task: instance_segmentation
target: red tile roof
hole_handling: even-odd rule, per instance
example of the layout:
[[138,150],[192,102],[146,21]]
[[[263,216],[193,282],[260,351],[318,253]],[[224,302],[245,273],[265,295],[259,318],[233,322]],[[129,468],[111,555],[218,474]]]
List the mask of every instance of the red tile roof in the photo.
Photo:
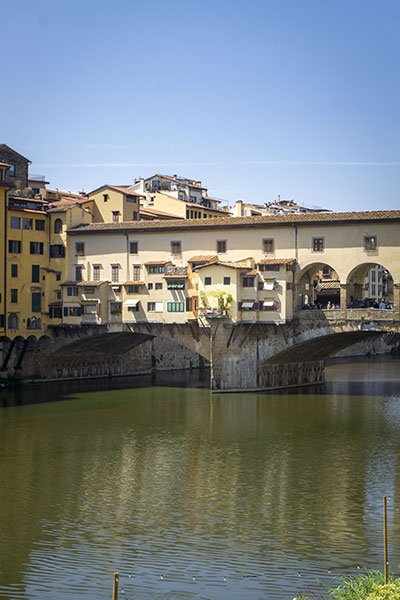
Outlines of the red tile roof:
[[120,231],[144,231],[199,230],[244,229],[290,226],[305,226],[317,224],[323,226],[358,223],[377,222],[400,222],[400,210],[382,210],[378,211],[325,213],[309,213],[244,217],[230,217],[211,219],[200,219],[138,221],[114,223],[96,223],[74,227],[68,230],[70,234],[93,233],[101,232],[108,233],[114,233]]

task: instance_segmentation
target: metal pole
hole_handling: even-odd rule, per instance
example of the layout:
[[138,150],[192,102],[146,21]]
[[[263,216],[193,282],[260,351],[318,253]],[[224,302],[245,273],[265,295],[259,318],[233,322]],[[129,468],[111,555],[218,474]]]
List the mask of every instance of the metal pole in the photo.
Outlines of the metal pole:
[[119,576],[119,572],[115,572],[113,578],[113,593],[112,600],[118,600],[118,592]]
[[383,526],[384,532],[383,530],[384,536],[384,581],[386,585],[388,582],[388,551],[387,528],[387,497],[383,495],[383,522],[384,528]]

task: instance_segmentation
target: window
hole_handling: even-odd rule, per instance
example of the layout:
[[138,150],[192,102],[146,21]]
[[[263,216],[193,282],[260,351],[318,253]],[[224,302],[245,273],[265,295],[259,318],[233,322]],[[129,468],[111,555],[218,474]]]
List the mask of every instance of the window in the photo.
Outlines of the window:
[[43,253],[43,242],[30,242],[30,254],[35,255],[42,255]]
[[57,300],[61,300],[61,291],[58,290],[56,293]]
[[81,307],[79,306],[77,307],[64,307],[64,316],[68,317],[77,317],[81,316]]
[[11,277],[18,277],[18,265],[16,264],[11,264]]
[[365,236],[364,239],[364,247],[366,251],[372,251],[377,249],[377,240],[376,236]]
[[10,291],[11,303],[18,303],[18,289],[11,289]]
[[131,194],[127,194],[126,197],[126,201],[132,203],[136,203],[136,197]]
[[167,302],[167,312],[184,312],[185,303],[183,302]]
[[176,255],[180,255],[182,250],[181,247],[181,241],[171,241],[171,253],[176,256]]
[[67,296],[78,296],[79,291],[78,287],[74,286],[73,287],[71,286],[72,287],[67,287]]
[[137,285],[128,285],[127,288],[127,294],[135,294],[139,293],[139,286]]
[[59,218],[57,218],[54,223],[54,233],[61,233],[62,231],[62,220]]
[[138,215],[137,211],[133,211],[133,220],[137,220],[138,219]]
[[371,290],[372,296],[375,296],[376,294],[376,285],[374,284],[371,285]]
[[223,279],[224,285],[230,285],[231,280],[230,277],[224,277],[224,281]]
[[374,270],[372,270],[371,273],[371,281],[374,282],[376,281],[376,274]]
[[112,211],[112,221],[115,222],[119,222],[120,215],[120,211]]
[[164,273],[165,271],[165,266],[163,265],[157,265],[155,266],[149,266],[148,269],[149,274],[153,274]]
[[242,286],[245,287],[254,287],[254,277],[252,276],[243,276],[242,282]]
[[26,230],[32,230],[33,228],[33,219],[29,218],[23,218],[23,229]]
[[75,252],[77,256],[84,256],[85,254],[85,244],[82,242],[76,242],[75,245]]
[[100,281],[100,267],[101,266],[95,265],[93,267],[93,280],[96,281]]
[[56,318],[61,319],[62,317],[62,311],[61,307],[50,307],[49,311],[50,313],[50,318]]
[[136,241],[132,241],[134,242],[130,242],[129,246],[129,250],[130,254],[138,254],[138,242]]
[[32,292],[32,312],[41,312],[41,292]]
[[148,283],[148,290],[152,290],[153,288],[153,283]]
[[272,238],[262,239],[262,248],[264,253],[273,253],[274,251],[274,239]]
[[111,268],[111,279],[113,283],[119,282],[119,266],[117,265],[112,265]]
[[11,228],[14,229],[20,229],[21,225],[21,221],[20,217],[17,217],[11,216]]
[[8,327],[9,329],[13,329],[15,330],[19,328],[19,320],[17,315],[13,313],[8,316]]
[[156,307],[156,303],[154,302],[148,302],[147,305],[147,311],[150,312],[155,312]]
[[107,202],[109,197],[108,194],[103,194],[103,201],[106,202]]
[[183,280],[167,280],[167,289],[185,289],[185,281]]
[[140,269],[141,271],[140,265],[133,265],[133,281],[140,281]]
[[204,285],[211,285],[212,281],[212,278],[210,277],[205,277],[204,281]]
[[219,253],[226,253],[227,249],[227,244],[226,240],[217,240],[216,245],[216,252]]
[[263,272],[268,271],[279,271],[280,269],[280,265],[278,264],[259,264],[258,267],[259,271]]
[[312,238],[312,250],[315,252],[320,252],[324,251],[324,238]]
[[87,304],[85,305],[84,306],[84,314],[87,315],[96,315],[97,313],[97,304]]
[[111,314],[121,314],[122,310],[122,303],[120,302],[111,302],[110,309]]
[[93,295],[95,292],[95,287],[91,286],[85,286],[84,289],[86,295]]
[[14,164],[11,164],[9,167],[8,174],[9,176],[14,177],[16,176],[16,168]]
[[38,265],[32,265],[32,281],[33,283],[37,283],[39,282],[40,272],[40,266]]
[[57,244],[55,245],[50,245],[50,258],[61,258],[65,257],[65,246],[61,244]]
[[239,310],[256,310],[257,306],[257,305],[258,304],[253,301],[244,301],[239,303]]
[[75,281],[80,282],[83,280],[82,269],[84,268],[80,265],[75,267]]
[[45,229],[45,221],[42,219],[36,219],[35,222],[35,230],[38,231],[44,231]]
[[21,241],[9,240],[8,247],[9,253],[14,254],[21,253]]
[[61,279],[61,273],[60,271],[56,271],[56,281],[60,281]]
[[163,285],[162,282],[156,282],[155,285],[155,289],[158,290],[162,289]]

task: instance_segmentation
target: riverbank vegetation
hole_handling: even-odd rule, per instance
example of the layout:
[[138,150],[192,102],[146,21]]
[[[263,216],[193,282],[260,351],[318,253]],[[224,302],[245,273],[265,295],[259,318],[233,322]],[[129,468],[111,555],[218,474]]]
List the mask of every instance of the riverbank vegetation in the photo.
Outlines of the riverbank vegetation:
[[14,388],[19,387],[22,385],[22,377],[16,374],[7,374],[7,376],[5,377],[0,377],[0,388],[6,388],[10,389]]
[[400,579],[384,584],[384,575],[379,571],[370,571],[359,577],[349,577],[344,579],[341,585],[334,589],[331,589],[325,592],[321,591],[302,594],[296,597],[296,600],[400,600]]

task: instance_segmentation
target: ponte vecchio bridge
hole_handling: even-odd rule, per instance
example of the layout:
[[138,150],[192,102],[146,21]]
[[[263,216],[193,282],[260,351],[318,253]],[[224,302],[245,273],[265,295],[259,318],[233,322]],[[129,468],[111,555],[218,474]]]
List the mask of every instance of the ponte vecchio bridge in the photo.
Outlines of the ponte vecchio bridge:
[[[398,345],[400,334],[400,211],[377,211],[366,213],[342,213],[215,219],[210,222],[172,221],[137,223],[93,224],[69,230],[70,245],[85,245],[84,267],[89,270],[92,263],[102,263],[104,270],[118,263],[130,269],[129,242],[134,239],[139,255],[134,257],[136,263],[173,261],[174,265],[189,272],[199,289],[207,291],[207,281],[233,280],[233,274],[240,269],[231,307],[226,311],[201,311],[192,305],[186,314],[153,320],[145,312],[140,319],[135,313],[127,319],[106,319],[99,323],[65,324],[49,328],[46,336],[30,340],[3,340],[3,370],[19,368],[35,377],[83,377],[90,364],[96,362],[95,375],[116,374],[108,365],[118,363],[119,357],[127,353],[134,359],[136,349],[159,340],[185,348],[209,362],[211,370],[211,389],[215,391],[260,390],[323,383],[325,361],[344,348],[366,341],[383,340],[387,347]],[[272,314],[261,309],[271,301],[264,297],[264,289],[272,290],[261,265],[282,264],[281,274],[290,272],[290,277],[275,282],[280,295],[277,304],[286,310]],[[372,307],[367,302],[366,275],[377,264],[381,274],[381,297]],[[335,289],[334,309],[304,308],[322,304],[323,289]],[[71,271],[84,260],[71,253]],[[207,256],[203,264],[194,265],[191,256]],[[181,254],[171,257],[171,244],[179,244]],[[246,288],[250,278],[255,278],[252,297]],[[377,308],[383,298],[388,308]],[[128,270],[122,280],[129,281]],[[244,258],[250,262],[244,267]]]

